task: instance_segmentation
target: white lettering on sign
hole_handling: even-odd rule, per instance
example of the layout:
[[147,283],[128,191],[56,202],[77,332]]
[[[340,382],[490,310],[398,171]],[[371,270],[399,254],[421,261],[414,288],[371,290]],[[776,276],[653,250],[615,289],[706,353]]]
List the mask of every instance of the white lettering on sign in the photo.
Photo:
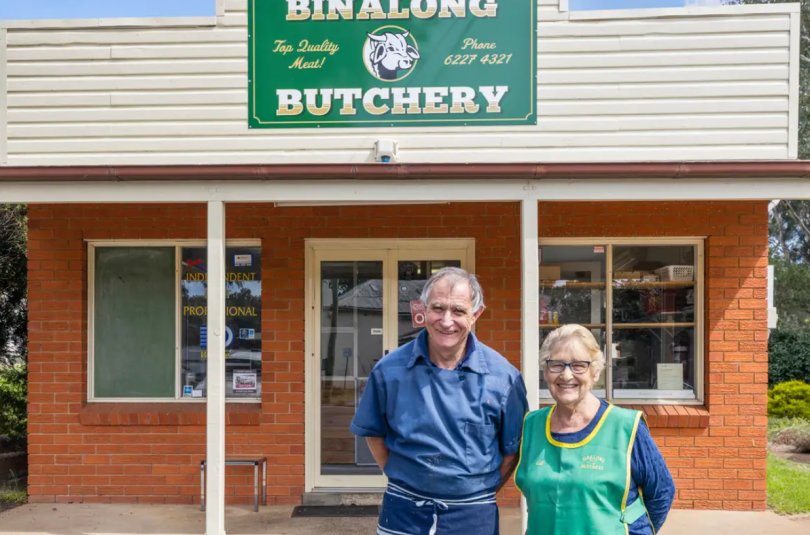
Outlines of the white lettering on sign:
[[[430,19],[438,14],[438,18],[466,18],[468,11],[471,16],[481,18],[497,18],[498,0],[389,0],[387,13],[380,0],[286,0],[288,5],[286,21],[304,21],[308,20],[321,21],[351,20],[355,15],[355,6],[359,6],[356,15],[356,20],[395,20],[408,19],[412,16],[421,19]],[[410,6],[403,8],[401,4]]]
[[[328,114],[335,103],[339,102],[341,107],[340,115],[356,115],[356,100],[370,114],[378,116],[389,114],[426,114],[447,113],[449,104],[449,113],[460,114],[476,114],[480,108],[474,99],[480,94],[486,101],[485,113],[496,114],[502,113],[501,102],[509,91],[509,86],[481,86],[477,90],[471,87],[451,87],[371,88],[364,93],[359,88],[315,89],[307,89],[303,91],[292,89],[280,89],[276,91],[278,99],[277,116],[296,116],[304,112],[305,106],[312,115],[322,116]],[[424,95],[424,107],[421,106],[421,96]]]

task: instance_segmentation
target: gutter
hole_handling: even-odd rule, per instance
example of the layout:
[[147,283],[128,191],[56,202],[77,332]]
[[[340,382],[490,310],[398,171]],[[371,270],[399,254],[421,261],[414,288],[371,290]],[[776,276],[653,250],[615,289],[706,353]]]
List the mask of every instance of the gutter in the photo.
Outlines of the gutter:
[[444,180],[480,180],[519,179],[523,180],[610,179],[704,179],[749,178],[754,179],[797,178],[802,179],[810,177],[810,161],[776,160],[777,161],[701,162],[575,163],[445,164],[323,164],[265,165],[199,165],[120,166],[0,167],[0,182],[126,182],[149,181],[273,181],[296,180]]

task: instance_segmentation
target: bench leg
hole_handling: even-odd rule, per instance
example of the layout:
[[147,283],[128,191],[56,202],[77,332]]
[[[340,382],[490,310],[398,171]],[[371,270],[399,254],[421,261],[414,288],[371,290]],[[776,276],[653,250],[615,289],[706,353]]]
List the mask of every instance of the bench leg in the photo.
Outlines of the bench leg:
[[205,465],[201,462],[201,511],[205,511]]
[[267,468],[267,464],[265,460],[262,465],[263,466],[262,481],[262,502],[263,506],[267,506],[266,484]]
[[254,463],[254,511],[258,513],[259,503],[259,491],[258,486],[259,482],[258,475],[258,463]]

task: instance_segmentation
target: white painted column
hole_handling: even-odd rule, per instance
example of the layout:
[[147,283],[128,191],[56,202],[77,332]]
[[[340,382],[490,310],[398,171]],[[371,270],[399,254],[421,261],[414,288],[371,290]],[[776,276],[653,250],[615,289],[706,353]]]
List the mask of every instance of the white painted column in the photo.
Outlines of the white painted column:
[[[527,389],[530,410],[537,410],[539,406],[539,365],[538,361],[539,341],[539,280],[538,203],[537,199],[530,198],[521,200],[521,280],[522,300],[521,351],[522,349],[521,370]],[[522,533],[526,533],[528,516],[525,498],[521,497],[522,519]]]
[[207,293],[207,408],[206,453],[207,476],[206,487],[206,535],[224,535],[225,477],[225,315],[226,308],[225,295],[225,204],[221,201],[209,201],[208,206],[207,262],[208,270]]

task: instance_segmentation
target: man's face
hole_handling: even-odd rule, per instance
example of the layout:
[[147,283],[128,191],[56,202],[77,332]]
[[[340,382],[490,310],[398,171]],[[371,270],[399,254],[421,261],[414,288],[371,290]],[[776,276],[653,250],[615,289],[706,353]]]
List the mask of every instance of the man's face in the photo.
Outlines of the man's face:
[[444,277],[435,283],[426,302],[427,314],[426,326],[432,346],[448,351],[459,350],[465,346],[468,335],[484,308],[474,312],[472,302],[470,285],[464,281],[454,282],[451,277]]

